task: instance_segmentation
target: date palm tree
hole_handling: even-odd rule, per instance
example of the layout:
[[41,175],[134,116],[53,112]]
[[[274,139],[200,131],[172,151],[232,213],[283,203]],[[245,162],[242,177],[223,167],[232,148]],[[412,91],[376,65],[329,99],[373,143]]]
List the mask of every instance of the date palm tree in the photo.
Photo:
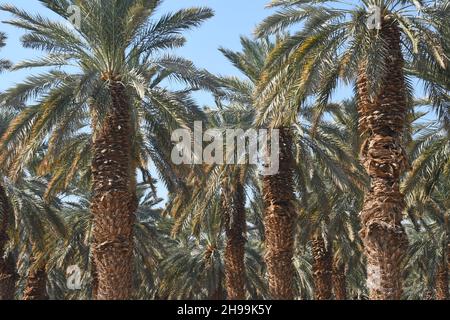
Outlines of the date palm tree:
[[[356,104],[350,100],[337,104],[331,104],[327,107],[328,121],[321,120],[314,124],[315,117],[313,108],[305,106],[301,114],[301,120],[298,126],[302,130],[296,130],[294,138],[296,161],[294,176],[300,204],[298,224],[298,244],[304,244],[311,251],[314,286],[314,298],[318,300],[330,300],[333,296],[333,289],[340,300],[346,295],[346,287],[345,274],[341,271],[350,261],[354,262],[352,271],[357,271],[362,264],[351,258],[358,251],[359,239],[353,235],[359,226],[356,220],[356,212],[360,207],[362,191],[366,186],[367,181],[362,166],[358,164],[354,155],[359,146],[358,134],[354,130],[356,110]],[[340,250],[344,246],[346,250]]]
[[[169,299],[187,299],[220,300],[227,298],[225,269],[226,265],[226,258],[225,254],[227,245],[226,234],[222,231],[223,211],[220,193],[215,192],[215,197],[208,200],[211,204],[208,208],[200,230],[196,237],[192,237],[191,230],[185,229],[179,232],[173,244],[169,246],[168,253],[161,262],[160,267],[161,277],[157,296]],[[246,274],[244,286],[246,290],[246,297],[253,299],[267,298],[267,292],[263,277],[263,262],[259,242],[253,238],[254,233],[248,232],[249,243],[245,247],[245,260]],[[195,223],[195,218],[185,221],[191,228]]]
[[[366,194],[361,217],[362,225],[361,236],[363,240],[367,259],[367,282],[371,299],[400,299],[402,294],[402,279],[401,264],[407,244],[406,234],[401,224],[404,205],[403,195],[400,191],[400,177],[409,166],[403,144],[403,134],[406,124],[406,116],[411,106],[411,90],[408,79],[404,75],[404,60],[413,56],[421,50],[427,52],[430,59],[434,59],[443,68],[446,64],[439,35],[428,17],[434,13],[433,1],[410,1],[372,0],[334,6],[332,1],[279,1],[271,2],[272,7],[280,7],[279,11],[265,20],[257,29],[257,35],[264,36],[303,23],[303,28],[289,37],[276,48],[270,58],[273,72],[268,74],[265,80],[270,90],[265,96],[281,99],[290,86],[295,88],[294,97],[301,101],[305,95],[304,84],[312,82],[316,85],[316,106],[319,111],[324,109],[339,79],[356,84],[360,119],[360,132],[366,137],[361,152],[361,159],[371,180],[371,187]],[[267,104],[266,115],[276,109]]]
[[[248,293],[245,258],[245,246],[247,239],[246,199],[247,195],[246,191],[251,177],[251,169],[246,166],[217,164],[204,167],[202,172],[193,171],[185,190],[181,190],[173,194],[165,211],[169,215],[174,219],[172,234],[178,238],[186,236],[186,226],[190,227],[194,236],[198,238],[207,234],[212,237],[214,232],[220,233],[214,239],[222,244],[222,234],[225,233],[225,246],[214,250],[224,250],[223,257],[223,274],[220,279],[224,278],[225,297],[230,300],[243,300],[247,298]],[[235,113],[230,110],[213,111],[210,115],[210,124],[227,123],[229,127],[237,122],[227,122],[223,118],[231,119],[230,114]],[[208,230],[216,225],[211,225],[210,216],[216,215],[219,208],[221,221],[220,229]],[[219,118],[223,119],[214,122],[211,118]]]
[[[449,230],[448,175],[444,174],[437,181],[432,178],[428,181],[434,180],[432,188],[428,188],[422,184],[416,185],[414,190],[408,196],[408,211],[410,215],[414,220],[408,223],[408,231],[412,240],[410,245],[407,263],[407,267],[410,272],[407,281],[408,284],[406,292],[408,298],[415,299],[425,299],[433,297],[437,300],[449,300],[449,252],[450,254]],[[424,297],[424,292],[430,296]],[[418,286],[414,284],[422,283]]]
[[[170,144],[166,138],[170,131],[189,123],[190,118],[199,116],[196,109],[185,92],[170,92],[161,90],[157,86],[162,77],[170,78],[174,71],[167,66],[153,74],[149,88],[157,92],[161,92],[160,100],[147,102],[136,106],[138,112],[135,126],[135,151],[133,156],[141,172],[143,181],[151,186],[152,193],[156,194],[154,182],[148,170],[150,163],[154,164],[165,184],[171,192],[182,186],[180,179],[182,172],[170,161]],[[49,145],[45,144],[45,149],[39,158],[31,161],[35,167],[33,175],[45,175],[50,179],[45,192],[45,199],[50,198],[55,195],[64,196],[73,196],[71,190],[75,186],[81,190],[89,190],[90,186],[91,170],[90,164],[92,155],[91,147],[92,133],[85,130],[89,114],[81,114],[78,123],[72,128],[74,132],[59,133],[57,129],[65,121],[55,126],[53,136],[62,135],[62,137],[50,141]],[[95,264],[89,255],[91,263],[88,269],[92,271],[92,281],[96,282]],[[186,64],[185,69],[189,71],[187,75],[176,71],[176,77],[186,77],[192,72],[201,74],[201,71],[190,70]],[[52,270],[55,276],[66,277],[63,270]],[[163,123],[152,118],[155,114],[167,120]],[[182,108],[190,107],[192,115],[185,114]],[[16,126],[26,126],[29,120],[25,119],[24,123],[17,122]],[[168,115],[163,112],[167,109],[172,109],[172,114]],[[78,213],[75,209],[70,210],[66,207],[65,211]],[[56,295],[60,297],[65,295],[64,290]],[[91,243],[92,237],[89,237],[88,247]],[[81,218],[90,217],[87,213]],[[82,198],[77,199],[83,204]],[[136,271],[142,273],[139,267]],[[186,91],[193,90],[187,87]],[[57,247],[55,251],[61,251]],[[97,287],[93,283],[92,288]]]
[[260,79],[264,76],[267,59],[275,44],[266,39],[262,39],[262,45],[255,41],[246,41],[246,50],[248,57],[230,52],[225,52],[239,69],[244,70],[250,82],[241,87],[247,91],[245,101],[249,102],[255,111],[255,120],[256,128],[265,127],[278,129],[279,141],[270,142],[279,144],[279,169],[277,174],[262,176],[262,192],[265,210],[264,219],[265,245],[265,260],[266,260],[270,294],[273,299],[282,299],[289,300],[294,298],[294,277],[295,269],[293,264],[295,223],[295,201],[293,175],[293,163],[291,121],[271,126],[266,121],[258,122],[258,114],[261,110],[260,103],[257,98],[260,84]]
[[[236,300],[245,299],[248,295],[245,260],[245,250],[247,239],[247,230],[246,206],[247,190],[258,188],[255,184],[256,165],[244,164],[238,165],[222,165],[218,164],[205,167],[201,177],[194,178],[186,194],[182,193],[175,196],[168,211],[176,218],[175,228],[179,227],[188,217],[195,216],[195,221],[201,221],[207,219],[206,213],[211,212],[207,209],[215,203],[210,200],[215,199],[219,194],[223,215],[223,226],[225,231],[226,241],[224,256],[224,271],[227,299]],[[268,40],[262,41],[255,41],[242,37],[241,41],[242,51],[237,52],[223,48],[219,49],[224,55],[246,78],[242,79],[235,77],[223,77],[219,79],[221,90],[215,94],[217,106],[213,111],[209,109],[205,112],[208,117],[208,127],[221,130],[230,129],[247,130],[252,128],[255,112],[253,104],[253,96],[256,81],[264,66],[265,59],[273,46]],[[230,155],[227,148],[224,157],[228,159]]]
[[[16,290],[16,283],[23,268],[16,267],[16,260],[25,261],[24,257],[28,257],[28,263],[25,265],[29,267],[28,274],[25,274],[27,280],[24,289],[23,299],[28,300],[43,300],[48,299],[46,288],[46,279],[47,275],[44,256],[45,256],[45,238],[49,238],[49,230],[52,230],[54,234],[59,236],[64,233],[64,227],[54,214],[55,208],[45,204],[42,196],[46,185],[41,181],[35,180],[22,176],[12,184],[8,178],[2,178],[1,187],[1,215],[2,219],[1,240],[1,255],[0,268],[1,272],[0,293],[1,300],[11,300],[15,298]],[[0,135],[6,130],[12,118],[12,114],[2,110],[0,121]],[[37,259],[38,254],[41,258]]]
[[[409,218],[408,229],[412,239],[407,267],[412,271],[408,280],[407,297],[414,299],[433,298],[446,301],[449,297],[448,285],[449,281],[450,242],[449,215],[450,214],[448,197],[449,189],[448,177],[450,166],[448,161],[450,149],[449,136],[445,116],[440,123],[426,122],[419,125],[415,133],[415,139],[411,145],[410,150],[411,157],[414,161],[410,172],[403,181],[402,188],[406,195],[407,210]],[[421,278],[422,287],[413,285],[417,282],[417,277]],[[428,297],[424,296],[423,292],[428,292]]]
[[[7,234],[8,226],[8,219],[10,208],[9,200],[2,184],[0,181],[0,215],[1,219],[0,230],[0,300],[9,300],[13,299],[14,291],[14,267],[11,266],[11,257],[7,259],[4,255],[4,251],[5,245],[8,240]],[[0,136],[5,130],[11,118],[2,111],[0,121]],[[11,64],[9,61],[1,59],[0,62],[0,73],[10,68]],[[0,31],[0,48],[5,46],[6,35]]]
[[[449,68],[441,68],[437,62],[430,58],[430,53],[426,51],[421,51],[420,54],[415,56],[406,66],[408,73],[420,79],[424,84],[425,89],[428,96],[429,103],[436,112],[439,120],[448,128],[450,127],[450,116],[448,106],[450,102],[450,72]],[[428,16],[429,24],[434,26],[442,35],[443,39],[443,46],[442,51],[445,56],[449,58],[450,52],[450,29],[447,18],[450,10],[450,1],[438,1],[434,10]]]
[[[222,78],[224,88],[229,94],[225,98],[231,105],[223,111],[222,116],[225,121],[224,125],[246,130],[250,129],[254,120],[255,110],[252,98],[258,78],[261,74],[267,57],[274,44],[267,40],[255,41],[241,37],[242,52],[236,52],[223,48],[219,49],[224,55],[247,79],[243,80],[233,77],[226,77]],[[244,287],[245,279],[245,268],[244,257],[246,237],[246,229],[245,186],[255,182],[255,166],[245,165],[229,166],[233,172],[230,176],[234,178],[225,185],[234,185],[233,189],[223,188],[224,207],[230,204],[229,208],[232,210],[228,216],[226,225],[227,243],[225,254],[225,271],[227,287],[227,292],[232,292],[231,299],[245,299]],[[231,116],[227,117],[227,110]],[[232,117],[234,112],[236,116]]]
[[[66,239],[56,239],[48,244],[52,252],[47,265],[49,294],[56,299],[95,299],[98,282],[96,278],[96,271],[92,259],[91,243],[93,222],[92,215],[89,209],[89,198],[88,191],[83,191],[79,188],[67,190],[69,194],[78,201],[63,203],[59,214],[65,222],[69,231]],[[167,255],[166,251],[173,242],[170,238],[164,226],[168,224],[167,219],[161,216],[161,209],[155,209],[161,199],[155,199],[154,194],[146,183],[137,185],[137,192],[139,203],[136,213],[137,218],[134,227],[134,248],[133,257],[136,266],[133,278],[133,299],[154,299],[158,281],[157,267],[162,258]],[[80,269],[80,290],[68,290],[67,285],[66,270],[73,265],[77,265]]]
[[[329,113],[332,120],[321,123],[320,130],[332,140],[344,145],[349,157],[353,158],[352,164],[353,170],[359,174],[358,178],[353,180],[353,184],[358,187],[341,190],[337,187],[331,189],[332,209],[329,219],[329,230],[327,234],[331,234],[333,255],[332,260],[332,283],[335,300],[345,300],[351,297],[365,297],[367,292],[363,283],[365,275],[365,265],[361,252],[362,243],[357,235],[360,226],[358,216],[362,203],[364,190],[368,187],[368,178],[365,174],[364,169],[356,160],[363,141],[358,133],[358,122],[357,103],[356,99],[349,99],[337,104],[330,104]],[[348,161],[342,159],[339,163]]]
[[[8,232],[11,227],[11,219],[13,216],[10,200],[4,187],[3,176],[0,185],[0,215],[1,219],[0,230],[0,300],[13,300],[14,298],[16,277],[16,268],[12,255],[5,256],[6,246],[9,239]],[[0,134],[2,134],[7,127],[12,117],[2,112],[0,114]]]
[[[311,127],[301,125],[299,129],[289,129],[290,141],[281,145],[292,147],[290,155],[297,154],[297,157],[292,157],[292,162],[289,167],[291,172],[288,178],[295,179],[297,184],[296,189],[304,196],[308,178],[306,178],[310,169],[305,163],[321,162],[329,174],[334,177],[334,181],[338,181],[342,184],[349,183],[351,179],[355,180],[359,178],[349,170],[350,164],[347,169],[338,164],[332,154],[340,154],[343,159],[338,159],[343,163],[353,164],[352,159],[344,156],[345,152],[341,148],[344,144],[338,144],[326,143],[329,138],[325,133],[317,139],[311,138]],[[225,91],[224,100],[228,99],[233,104],[247,106],[242,110],[247,110],[250,117],[255,118],[259,110],[254,96],[257,91],[257,85],[265,71],[266,61],[275,44],[266,39],[256,41],[242,38],[241,42],[244,49],[241,53],[233,52],[229,50],[221,49],[227,58],[248,78],[244,81],[234,78],[223,78]],[[275,238],[266,238],[266,252],[276,254],[277,250],[284,252],[286,260],[282,263],[286,266],[291,264],[291,274],[279,271],[279,280],[272,274],[277,268],[278,260],[272,260],[272,267],[268,266],[269,280],[272,279],[272,294],[279,298],[288,299],[287,293],[294,295],[294,269],[292,257],[294,250],[286,251],[282,248],[274,248],[271,243]],[[286,224],[287,228],[292,231],[292,235],[286,230],[276,232],[271,229],[281,227],[285,224],[273,224],[269,220],[275,217],[267,211],[265,227],[266,234],[287,237],[291,237],[292,245],[294,240],[295,213],[292,217],[292,224]],[[269,195],[274,189],[271,183],[277,180],[276,175],[263,178],[262,194]],[[293,201],[285,204],[294,212],[296,198],[292,197]],[[268,205],[268,201],[266,196],[266,210],[272,210],[274,206]],[[331,270],[331,265],[329,270],[324,270],[323,274]],[[310,162],[304,159],[311,157]],[[284,184],[280,190],[285,190]],[[308,201],[304,198],[303,204]],[[290,259],[286,255],[292,255]],[[278,286],[274,282],[278,280]],[[287,218],[282,216],[282,220]],[[269,253],[266,258],[270,257]]]
[[[149,92],[147,72],[152,69],[151,55],[161,49],[177,47],[185,42],[179,32],[196,26],[213,15],[210,9],[203,8],[192,8],[165,15],[158,20],[150,20],[161,1],[132,0],[128,1],[111,0],[83,1],[52,1],[42,0],[43,4],[66,21],[71,21],[67,8],[74,4],[80,11],[81,20],[78,25],[70,26],[35,15],[31,15],[11,5],[3,5],[1,9],[12,14],[15,18],[7,22],[27,31],[22,40],[24,46],[46,51],[48,55],[42,58],[21,63],[15,68],[60,67],[48,74],[37,76],[9,91],[4,104],[16,106],[33,96],[41,99],[40,103],[34,107],[26,108],[3,142],[4,147],[14,131],[21,127],[17,124],[33,117],[42,119],[35,123],[33,130],[40,139],[27,140],[23,148],[12,153],[29,154],[52,128],[60,133],[80,126],[78,114],[90,110],[94,118],[91,165],[92,191],[91,208],[94,218],[93,243],[93,254],[98,273],[98,299],[129,299],[132,287],[132,238],[137,202],[135,192],[135,172],[137,166],[133,158],[134,108],[137,96],[142,101]],[[164,92],[153,90],[152,98],[157,101],[169,98]],[[80,72],[74,75],[62,70],[68,66],[75,66]],[[73,88],[77,89],[77,96],[73,95]],[[53,138],[57,139],[62,137],[57,133]],[[63,114],[63,119],[55,123]],[[44,114],[38,113],[45,108]]]
[[47,280],[47,263],[50,252],[49,243],[55,239],[64,239],[66,233],[66,229],[62,220],[57,213],[59,209],[59,202],[56,198],[51,201],[44,201],[43,196],[47,182],[45,179],[22,176],[18,181],[13,182],[5,178],[5,189],[11,204],[9,220],[11,221],[9,233],[12,236],[8,243],[9,250],[14,256],[17,261],[17,271],[14,272],[21,276],[17,287],[23,288],[23,299],[28,300],[45,300],[49,298],[46,290]]

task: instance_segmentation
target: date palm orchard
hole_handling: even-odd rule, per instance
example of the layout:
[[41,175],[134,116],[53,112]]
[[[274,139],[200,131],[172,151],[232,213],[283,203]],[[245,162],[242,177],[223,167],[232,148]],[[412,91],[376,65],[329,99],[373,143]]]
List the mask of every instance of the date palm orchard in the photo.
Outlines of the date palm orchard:
[[[242,77],[219,76],[198,68],[172,51],[186,43],[183,33],[214,17],[209,8],[190,8],[171,13],[156,14],[161,0],[39,0],[52,19],[4,3],[0,8],[12,16],[5,22],[25,32],[21,40],[24,47],[36,50],[36,58],[11,65],[2,59],[1,66],[11,72],[29,68],[31,76],[1,94],[0,183],[0,299],[314,299],[448,299],[448,187],[448,118],[449,1],[408,1],[372,0],[340,5],[333,1],[273,1],[269,4],[276,10],[256,28],[256,39],[241,38],[242,51],[220,49],[230,63],[242,73]],[[280,129],[280,165],[277,174],[261,177],[253,165],[210,164],[176,165],[171,160],[171,133],[178,128],[193,129],[195,121],[202,121],[206,128]],[[66,268],[72,265],[82,266],[81,291],[70,291],[64,284]],[[202,89],[215,96],[215,104],[201,110],[191,93]],[[353,101],[333,101],[333,94],[343,83],[355,87]],[[167,205],[161,208],[154,170],[168,189]],[[380,8],[380,29],[368,28],[367,21],[373,6]],[[71,20],[70,5],[80,9],[80,23],[72,28],[63,20]],[[425,83],[425,97],[415,96],[410,82],[420,80]],[[422,111],[436,112],[430,120]]]

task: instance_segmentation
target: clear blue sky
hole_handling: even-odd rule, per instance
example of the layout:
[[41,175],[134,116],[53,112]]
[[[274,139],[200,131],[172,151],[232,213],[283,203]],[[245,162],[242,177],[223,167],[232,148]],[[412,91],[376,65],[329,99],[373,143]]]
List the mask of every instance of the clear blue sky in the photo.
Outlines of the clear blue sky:
[[[264,8],[271,0],[165,0],[159,9],[158,15],[179,9],[194,6],[204,6],[212,8],[215,12],[215,16],[198,28],[186,33],[188,41],[184,48],[177,50],[178,54],[193,61],[199,67],[208,69],[212,73],[227,75],[239,75],[238,71],[232,67],[217,49],[221,46],[235,50],[240,50],[239,36],[250,36],[258,23],[274,11]],[[19,40],[22,33],[16,28],[3,23],[0,26],[0,30],[8,35],[7,46],[0,52],[1,56],[14,62],[35,57],[40,55],[39,51],[22,48]],[[49,11],[36,0],[0,0],[0,3],[11,3],[32,13],[38,13],[45,16],[49,16]],[[0,90],[3,90],[22,80],[30,73],[26,70],[1,75]],[[351,93],[347,88],[339,88],[332,99],[339,100]],[[207,94],[197,94],[196,97],[200,105],[212,103]],[[9,15],[0,11],[0,21],[9,20]]]
[[[198,28],[186,33],[188,41],[184,48],[179,49],[176,53],[193,61],[199,67],[208,69],[211,73],[226,75],[239,75],[238,71],[232,67],[218,50],[220,46],[235,50],[240,50],[240,35],[251,36],[256,25],[272,11],[264,7],[271,0],[165,0],[159,10],[157,15],[183,8],[195,6],[204,6],[212,8],[215,12],[215,16]],[[20,43],[21,32],[15,27],[2,23],[0,29],[8,35],[6,47],[0,52],[2,58],[10,59],[13,63],[39,56],[40,52],[36,50],[24,49]],[[31,13],[38,13],[44,16],[52,17],[51,13],[36,0],[0,0],[1,3],[10,3]],[[25,70],[0,75],[0,90],[4,90],[23,80],[30,72]],[[200,105],[210,104],[212,100],[207,94],[199,93],[195,95]],[[167,192],[163,186],[158,183],[158,196],[167,198]],[[0,20],[5,21],[11,17],[7,14],[0,11]]]
[[[238,71],[231,66],[218,50],[219,46],[235,50],[240,50],[240,35],[251,36],[255,26],[273,12],[264,6],[271,0],[165,0],[159,10],[158,15],[179,9],[194,6],[206,6],[212,8],[215,12],[215,16],[200,27],[191,31],[186,34],[188,41],[185,47],[177,50],[178,54],[193,61],[199,67],[208,69],[212,73],[224,75],[239,75]],[[8,35],[7,45],[0,53],[2,57],[15,62],[35,57],[40,55],[39,51],[21,48],[20,39],[21,33],[17,28],[1,23],[0,30]],[[43,7],[37,0],[0,0],[1,3],[11,3],[32,13],[38,13],[44,16],[51,16],[48,10]],[[25,70],[0,75],[0,91],[22,81],[30,72]],[[212,100],[207,94],[201,93],[194,95],[200,105],[210,104]],[[334,100],[338,100],[349,95],[350,91],[348,88],[342,88],[333,96]],[[0,20],[4,21],[10,18],[8,14],[0,11]],[[165,198],[166,194],[164,189],[160,188],[161,196]]]
[[[221,74],[237,74],[237,72],[217,50],[219,46],[239,50],[239,35],[250,35],[258,23],[272,11],[264,7],[270,0],[165,0],[159,9],[158,14],[193,6],[206,6],[211,8],[215,11],[216,15],[200,27],[187,33],[188,42],[184,48],[177,50],[177,54],[192,60],[199,67],[206,68],[211,72]],[[7,45],[1,52],[2,57],[9,59],[14,62],[39,55],[39,51],[23,49],[19,40],[22,34],[17,28],[1,23],[0,30],[8,35]],[[49,11],[36,0],[0,0],[1,3],[11,3],[32,13],[38,13],[48,17]],[[22,71],[1,75],[0,91],[23,79],[29,72]],[[9,18],[8,14],[0,11],[0,20],[3,21]],[[202,104],[208,102],[208,98],[204,101],[198,101]],[[203,100],[203,96],[199,98]]]

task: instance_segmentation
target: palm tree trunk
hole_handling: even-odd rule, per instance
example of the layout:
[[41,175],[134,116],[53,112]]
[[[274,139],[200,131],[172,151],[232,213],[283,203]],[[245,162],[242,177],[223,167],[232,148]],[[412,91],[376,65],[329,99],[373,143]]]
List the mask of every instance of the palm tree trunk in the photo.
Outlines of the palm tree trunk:
[[314,294],[316,300],[332,300],[332,252],[330,243],[326,244],[322,236],[320,235],[315,235],[312,241],[313,260],[314,258],[313,267],[314,284],[315,288]]
[[16,277],[15,264],[12,255],[5,257],[5,246],[9,239],[7,234],[8,224],[8,217],[11,213],[10,214],[11,209],[8,197],[5,190],[1,184],[0,185],[0,255],[0,300],[14,300],[15,288]]
[[449,296],[449,288],[448,283],[449,279],[448,274],[448,269],[447,262],[445,262],[438,266],[438,269],[436,279],[436,300],[448,300]]
[[294,202],[295,197],[294,194],[292,171],[293,162],[292,148],[292,136],[289,128],[280,128],[279,155],[279,171],[277,174],[263,177],[263,195],[265,206],[265,215],[264,219],[266,252],[265,257],[269,281],[269,291],[272,298],[275,299],[290,300],[294,298],[294,269],[293,262],[295,217]]
[[335,300],[347,300],[346,279],[345,268],[345,264],[341,261],[337,261],[339,260],[335,257],[333,261],[333,270],[332,275],[333,289]]
[[429,288],[425,290],[424,296],[423,300],[427,300],[427,301],[429,300],[431,300],[429,301],[434,300],[434,296],[433,289],[431,288]]
[[93,146],[92,179],[92,191],[91,210],[93,214],[93,238],[95,242],[93,249],[93,254],[98,274],[98,291],[96,299],[103,300],[123,300],[130,299],[132,292],[133,250],[133,227],[135,219],[136,197],[131,186],[133,172],[131,160],[131,121],[130,104],[123,85],[118,81],[111,80],[110,89],[112,102],[100,129],[96,134]]
[[16,288],[16,283],[18,276],[17,276],[15,259],[11,253],[5,257],[0,257],[0,300],[14,300]]
[[46,270],[45,263],[39,261],[39,265],[36,265],[37,262],[34,254],[35,246],[33,245],[32,253],[30,259],[30,269],[27,280],[23,296],[23,300],[49,300],[46,287],[47,281],[47,274]]
[[238,181],[235,187],[237,189],[230,193],[227,185],[223,189],[223,207],[225,215],[225,231],[227,239],[224,256],[225,274],[225,281],[228,300],[245,300],[245,285],[246,281],[245,264],[246,220],[244,186]]
[[46,289],[47,275],[45,268],[39,268],[38,270],[30,271],[30,275],[29,273],[26,286],[24,293],[23,300],[49,300]]
[[400,299],[402,294],[402,262],[407,242],[406,234],[401,224],[404,205],[404,197],[399,188],[401,175],[408,166],[406,154],[402,145],[402,135],[406,122],[407,105],[403,67],[403,58],[400,45],[400,33],[398,23],[388,18],[384,18],[380,33],[389,48],[389,54],[387,64],[388,74],[384,76],[380,91],[373,102],[368,100],[367,80],[363,72],[358,77],[358,84],[360,122],[363,130],[368,136],[362,148],[361,160],[371,179],[371,189],[366,193],[363,208],[361,213],[362,229],[360,234],[364,244],[367,261],[367,285],[369,289],[371,299],[380,300]]
[[[448,251],[449,246],[446,238],[443,244],[443,254],[442,261],[438,267],[436,278],[436,300],[449,300],[449,262]],[[448,224],[447,217],[446,218],[446,225]]]
[[91,299],[95,300],[97,298],[98,294],[98,289],[99,283],[98,278],[98,274],[94,259],[91,258],[91,287],[92,285]]
[[223,286],[222,282],[223,280],[223,272],[220,270],[219,270],[216,287],[214,290],[215,291],[210,292],[209,300],[225,300]]

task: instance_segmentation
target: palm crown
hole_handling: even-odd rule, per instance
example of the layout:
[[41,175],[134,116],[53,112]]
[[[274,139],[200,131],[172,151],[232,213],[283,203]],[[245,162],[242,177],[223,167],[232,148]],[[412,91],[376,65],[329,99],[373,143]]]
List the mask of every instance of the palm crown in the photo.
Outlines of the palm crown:
[[[263,21],[256,30],[258,37],[293,29],[293,33],[278,45],[269,58],[268,65],[272,65],[271,71],[263,79],[264,99],[287,94],[282,88],[294,87],[294,93],[289,93],[299,101],[303,101],[309,92],[308,85],[312,85],[318,108],[324,109],[340,79],[350,85],[363,70],[367,77],[369,93],[374,94],[382,82],[383,77],[389,73],[388,58],[390,53],[387,42],[381,36],[380,29],[382,20],[387,18],[400,26],[402,50],[406,59],[410,59],[420,52],[426,52],[429,59],[433,59],[439,67],[444,67],[447,62],[442,50],[443,45],[432,19],[437,14],[442,14],[441,10],[433,6],[434,1],[402,1],[380,0],[357,1],[353,4],[343,4],[335,5],[333,1],[322,0],[316,1],[280,1],[271,1],[270,7],[279,8],[277,12]],[[374,9],[379,10],[379,25],[370,25],[370,19]],[[295,31],[294,26],[302,27],[299,31]]]

